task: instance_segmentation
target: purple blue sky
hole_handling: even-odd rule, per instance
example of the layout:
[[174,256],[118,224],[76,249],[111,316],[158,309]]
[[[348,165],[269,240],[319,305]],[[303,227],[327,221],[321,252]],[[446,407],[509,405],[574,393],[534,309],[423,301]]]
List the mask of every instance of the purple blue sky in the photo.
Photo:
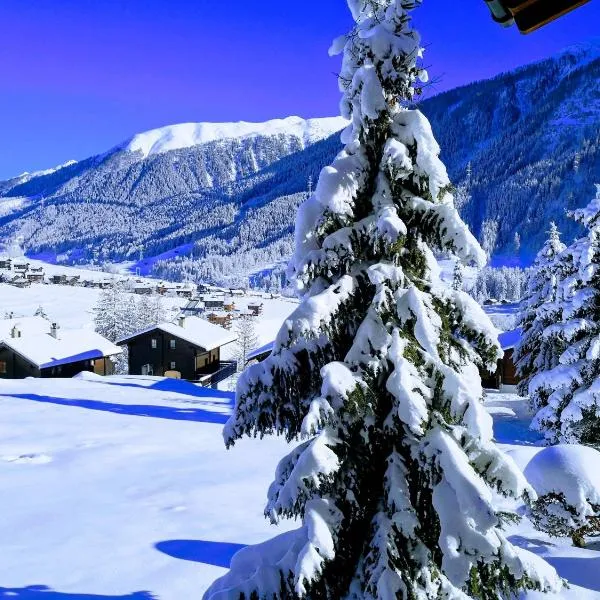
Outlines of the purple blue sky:
[[[339,93],[335,76],[339,62],[326,54],[332,39],[347,30],[350,23],[345,0],[323,0],[308,2],[301,0],[185,0],[1,0],[0,5],[0,129],[3,149],[0,155],[0,179],[104,151],[137,132],[177,122],[202,121],[263,120],[295,114],[309,118],[338,114]],[[428,49],[425,61],[440,91],[502,72],[551,54],[571,44],[596,36],[600,22],[600,0],[595,1],[532,36],[522,36],[515,30],[504,30],[492,23],[483,0],[426,0],[414,16]]]

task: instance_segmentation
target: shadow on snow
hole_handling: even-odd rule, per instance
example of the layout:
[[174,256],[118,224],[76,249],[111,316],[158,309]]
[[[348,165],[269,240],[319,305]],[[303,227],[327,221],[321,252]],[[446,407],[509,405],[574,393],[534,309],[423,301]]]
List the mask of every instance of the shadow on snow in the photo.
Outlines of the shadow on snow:
[[183,560],[207,564],[220,567],[229,568],[231,560],[234,554],[245,547],[244,545],[233,543],[204,541],[200,540],[170,540],[157,543],[154,547],[161,552],[171,557]]
[[148,405],[133,405],[109,403],[95,400],[77,399],[71,399],[33,394],[7,394],[3,396],[45,403],[67,406],[73,406],[87,409],[114,413],[123,415],[147,417],[172,420],[211,423],[224,425],[228,419],[228,415],[200,408],[184,408]]
[[22,588],[6,588],[0,587],[0,599],[13,600],[158,600],[155,596],[148,592],[138,592],[126,595],[104,595],[63,593],[54,591],[46,586],[40,585],[35,585]]
[[130,387],[155,391],[159,391],[206,399],[221,399],[225,400],[229,403],[233,403],[234,397],[233,393],[205,387],[183,380],[163,378],[150,385],[144,385],[133,382],[115,382],[104,379],[100,381],[93,380],[96,383],[101,383],[106,385],[124,387]]

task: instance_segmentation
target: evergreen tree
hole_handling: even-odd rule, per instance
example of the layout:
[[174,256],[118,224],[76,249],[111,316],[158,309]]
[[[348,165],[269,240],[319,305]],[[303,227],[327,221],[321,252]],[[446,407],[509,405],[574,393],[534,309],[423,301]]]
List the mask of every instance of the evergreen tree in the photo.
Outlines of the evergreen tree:
[[248,316],[237,320],[234,328],[237,338],[235,345],[234,358],[237,362],[238,372],[243,371],[247,362],[249,354],[258,347],[258,337],[256,331],[255,323],[252,317]]
[[560,267],[563,278],[559,285],[550,323],[544,331],[544,336],[560,348],[561,353],[554,368],[540,372],[531,380],[530,389],[532,396],[542,398],[542,402],[537,401],[540,408],[532,423],[532,427],[544,433],[547,443],[580,443],[596,446],[600,444],[600,184],[596,196],[587,207],[571,213],[572,217],[586,229],[586,234],[577,240],[561,254]]
[[95,331],[112,342],[115,342],[125,335],[123,332],[125,328],[124,324],[128,319],[127,302],[127,298],[123,291],[116,283],[100,292],[99,298],[94,310],[95,315],[94,319],[95,327]]
[[[560,240],[560,232],[552,221],[546,242],[538,253],[529,272],[527,297],[521,302],[519,321],[522,332],[521,340],[515,350],[514,358],[520,380],[518,388],[520,394],[526,396],[529,392],[529,382],[536,373],[550,369],[557,365],[559,353],[552,351],[559,345],[558,340],[544,337],[544,331],[556,316],[552,308],[555,302],[558,284],[558,256],[566,248]],[[532,397],[532,405],[539,407],[538,401]]]
[[418,111],[407,108],[427,74],[416,63],[421,54],[419,35],[411,28],[409,11],[420,3],[416,0],[348,0],[357,27],[333,47],[345,53],[340,80],[345,93],[341,108],[351,124],[343,134],[345,148],[321,174],[314,194],[300,208],[296,229],[296,251],[290,270],[303,300],[279,333],[271,357],[243,372],[238,384],[235,412],[223,431],[228,447],[244,436],[283,435],[289,440],[303,440],[279,465],[268,495],[267,516],[275,523],[284,517],[301,518],[303,526],[256,547],[245,548],[233,559],[230,572],[207,591],[205,599],[420,599],[511,598],[524,588],[549,589],[560,585],[553,569],[529,553],[511,545],[501,530],[509,516],[496,509],[492,488],[512,498],[534,493],[516,467],[493,443],[491,418],[483,408],[478,366],[494,365],[500,354],[493,326],[478,305],[466,294],[441,283],[433,251],[454,253],[464,262],[484,263],[485,255],[454,209],[451,188],[427,119]]

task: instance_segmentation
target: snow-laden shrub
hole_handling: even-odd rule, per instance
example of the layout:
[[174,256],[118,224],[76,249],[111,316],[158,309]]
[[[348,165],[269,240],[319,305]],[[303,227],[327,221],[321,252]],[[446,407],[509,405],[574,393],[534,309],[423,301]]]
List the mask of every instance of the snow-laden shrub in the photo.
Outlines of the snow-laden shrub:
[[600,535],[600,452],[590,447],[578,445],[558,445],[543,449],[530,461],[525,470],[525,475],[538,495],[538,499],[531,504],[529,516],[536,528],[554,537],[566,536],[572,538],[574,545],[582,548],[585,544],[585,536]]

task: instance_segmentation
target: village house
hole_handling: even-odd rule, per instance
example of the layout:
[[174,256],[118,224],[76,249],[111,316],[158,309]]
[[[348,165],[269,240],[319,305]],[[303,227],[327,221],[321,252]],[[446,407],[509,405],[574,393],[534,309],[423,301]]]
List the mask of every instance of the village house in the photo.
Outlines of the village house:
[[93,331],[82,329],[61,331],[56,323],[52,323],[41,317],[26,317],[0,320],[0,378],[17,379],[28,377],[48,378],[71,377],[83,371],[95,372],[100,375],[108,375],[114,372],[114,358],[122,353],[121,349]]
[[197,316],[203,313],[205,308],[204,302],[197,298],[188,301],[188,303],[183,307],[181,311],[184,316]]
[[255,303],[249,303],[247,307],[248,311],[250,311],[255,316],[259,316],[262,314],[263,310],[263,303],[259,303],[253,302]]
[[13,270],[16,271],[20,272],[24,274],[25,273],[29,270],[30,263],[14,263],[13,266]]
[[513,357],[514,351],[522,336],[522,328],[517,329],[499,334],[498,339],[504,353],[503,357],[498,361],[495,373],[481,372],[483,388],[503,390],[511,389],[519,383],[519,379]]
[[67,275],[65,274],[54,274],[50,277],[50,281],[52,284],[59,285],[65,285],[67,282]]
[[44,280],[44,274],[43,269],[41,272],[36,270],[36,272],[32,268],[29,272],[25,273],[25,278],[29,281],[33,283],[37,283],[45,281]]
[[222,361],[221,349],[225,346],[236,341],[236,336],[217,326],[197,317],[179,317],[176,323],[166,322],[135,333],[118,341],[118,345],[127,346],[129,362],[129,374],[161,376],[199,382],[205,385],[214,385],[235,373],[237,366],[235,361]]
[[0,269],[5,270],[11,270],[12,260],[9,258],[0,258]]
[[203,301],[206,309],[215,310],[224,310],[225,300],[223,297],[208,296],[203,298]]
[[231,312],[219,311],[211,311],[206,314],[206,318],[211,324],[217,325],[226,329],[230,329],[232,325],[233,321],[233,315]]
[[14,277],[8,282],[9,284],[19,288],[25,288],[30,287],[31,283],[32,282],[25,277],[21,275],[18,275]]

